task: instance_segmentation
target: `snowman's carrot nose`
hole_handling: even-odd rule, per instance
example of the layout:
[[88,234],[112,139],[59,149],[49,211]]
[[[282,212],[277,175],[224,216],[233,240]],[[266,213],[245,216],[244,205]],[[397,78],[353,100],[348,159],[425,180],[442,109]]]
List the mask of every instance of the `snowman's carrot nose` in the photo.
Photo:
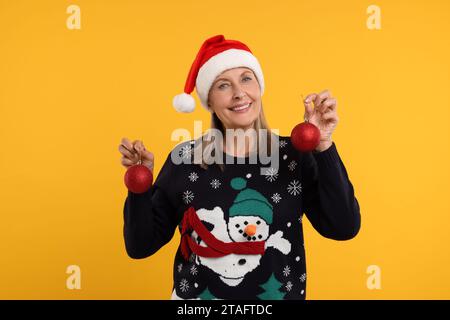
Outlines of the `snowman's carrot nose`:
[[256,225],[250,224],[251,225],[247,225],[245,229],[245,233],[250,236],[253,236],[256,232]]

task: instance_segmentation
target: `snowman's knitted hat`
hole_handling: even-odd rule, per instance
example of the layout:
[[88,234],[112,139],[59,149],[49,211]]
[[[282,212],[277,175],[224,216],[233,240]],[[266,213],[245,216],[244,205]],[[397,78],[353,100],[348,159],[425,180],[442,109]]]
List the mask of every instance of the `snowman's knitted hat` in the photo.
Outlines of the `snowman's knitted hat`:
[[233,204],[229,210],[229,217],[238,216],[259,216],[266,221],[267,224],[271,224],[273,216],[273,207],[265,197],[260,193],[254,189],[246,188],[247,181],[244,179],[239,177],[231,180],[231,187],[236,190],[242,190],[236,197]]

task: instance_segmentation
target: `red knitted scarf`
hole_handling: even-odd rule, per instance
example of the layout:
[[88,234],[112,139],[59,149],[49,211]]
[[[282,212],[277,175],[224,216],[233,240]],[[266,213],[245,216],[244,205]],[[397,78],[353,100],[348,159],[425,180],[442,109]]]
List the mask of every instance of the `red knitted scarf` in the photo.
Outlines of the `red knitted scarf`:
[[[189,207],[184,214],[182,222],[181,241],[181,254],[187,261],[192,252],[203,257],[221,257],[232,253],[237,254],[264,254],[265,248],[265,241],[243,242],[234,242],[226,243],[216,238],[205,226],[200,220],[194,208],[193,207]],[[190,236],[191,231],[195,231],[207,245],[207,247],[200,246]]]

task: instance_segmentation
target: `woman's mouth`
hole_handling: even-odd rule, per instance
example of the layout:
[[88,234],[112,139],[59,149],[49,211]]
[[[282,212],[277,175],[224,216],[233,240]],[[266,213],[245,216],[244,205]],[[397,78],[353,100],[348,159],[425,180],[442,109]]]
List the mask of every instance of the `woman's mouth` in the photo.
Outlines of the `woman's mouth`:
[[240,105],[229,109],[231,110],[231,111],[239,113],[243,113],[247,112],[250,108],[252,104],[253,103],[246,103],[248,104]]

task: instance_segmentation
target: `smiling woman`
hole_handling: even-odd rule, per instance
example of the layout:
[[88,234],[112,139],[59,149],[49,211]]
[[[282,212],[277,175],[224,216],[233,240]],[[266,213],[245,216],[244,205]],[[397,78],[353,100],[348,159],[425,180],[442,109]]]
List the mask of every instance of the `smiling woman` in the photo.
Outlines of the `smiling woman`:
[[[197,140],[186,141],[180,144],[169,154],[151,190],[143,194],[129,192],[124,208],[124,235],[127,252],[130,257],[138,259],[150,256],[171,240],[176,229],[180,232],[181,239],[174,261],[172,299],[305,299],[306,289],[306,269],[302,222],[303,212],[318,232],[325,237],[338,240],[352,239],[358,232],[360,225],[359,207],[345,169],[334,144],[327,145],[336,122],[335,102],[327,91],[305,97],[305,107],[310,121],[316,121],[325,141],[315,152],[302,153],[293,147],[289,137],[280,137],[269,131],[264,115],[261,98],[264,91],[264,78],[258,61],[247,46],[238,41],[225,39],[221,34],[205,41],[191,66],[183,94],[175,96],[173,105],[179,111],[192,112],[196,104],[190,94],[195,88],[202,104],[211,114],[211,130]],[[211,145],[216,152],[226,154],[226,164],[209,161],[205,156],[218,157],[207,150]],[[257,162],[228,162],[229,158],[242,160],[257,150]],[[260,158],[265,142],[273,155],[267,162]],[[236,140],[243,136],[249,138],[242,148],[234,149]],[[172,157],[179,149],[186,162],[174,162]],[[193,161],[197,156],[197,151],[201,151],[203,164]],[[216,137],[223,144],[218,151]],[[141,144],[136,143],[142,152],[146,151]],[[315,108],[309,106],[313,99]],[[283,159],[278,161],[280,151]],[[247,132],[259,133],[250,136]],[[271,140],[280,142],[272,145]],[[238,134],[229,135],[230,131]]]

